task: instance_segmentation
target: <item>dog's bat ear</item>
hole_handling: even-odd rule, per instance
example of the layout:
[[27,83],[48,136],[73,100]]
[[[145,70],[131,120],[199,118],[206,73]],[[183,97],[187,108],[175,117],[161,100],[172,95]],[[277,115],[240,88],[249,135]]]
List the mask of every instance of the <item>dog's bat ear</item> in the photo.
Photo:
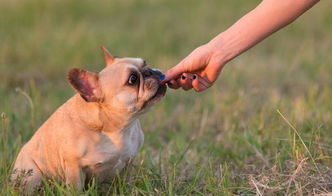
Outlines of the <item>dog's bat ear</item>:
[[102,101],[102,94],[98,79],[98,74],[86,71],[81,69],[75,68],[69,71],[67,76],[68,80],[73,87],[81,96],[85,101],[90,102],[98,102]]
[[115,59],[115,57],[110,54],[110,52],[105,48],[107,47],[101,46],[100,47],[102,50],[103,51],[106,65],[107,66],[111,65],[114,61]]

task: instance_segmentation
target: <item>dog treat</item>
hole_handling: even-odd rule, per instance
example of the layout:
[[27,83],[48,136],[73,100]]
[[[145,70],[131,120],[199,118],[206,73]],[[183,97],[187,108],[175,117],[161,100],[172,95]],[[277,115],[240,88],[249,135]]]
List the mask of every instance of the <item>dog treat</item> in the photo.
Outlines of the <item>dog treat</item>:
[[159,78],[161,81],[165,79],[165,75],[163,74],[159,76]]

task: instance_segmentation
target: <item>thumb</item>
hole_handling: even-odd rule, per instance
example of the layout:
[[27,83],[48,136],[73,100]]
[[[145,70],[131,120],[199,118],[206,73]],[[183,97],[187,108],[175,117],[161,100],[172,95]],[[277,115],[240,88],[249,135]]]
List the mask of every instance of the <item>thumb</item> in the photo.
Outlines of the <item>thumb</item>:
[[197,48],[192,52],[184,59],[178,64],[172,68],[165,72],[165,78],[161,83],[163,84],[170,81],[170,80],[178,78],[181,74],[187,72],[191,73],[200,69],[201,69],[206,65],[205,58],[201,58],[205,56],[205,53],[203,49],[202,51],[202,47],[198,47],[200,48]]
[[161,84],[164,84],[170,81],[171,80],[178,78],[182,73],[186,72],[185,66],[184,66],[183,62],[180,62],[179,64],[166,71],[165,76],[165,78],[162,82],[161,80]]
[[164,83],[169,82],[170,80],[178,78],[183,73],[188,72],[190,73],[196,71],[201,67],[199,65],[201,64],[200,55],[196,55],[192,54],[196,51],[194,51],[184,59],[178,64],[172,68],[165,72],[165,79],[161,82]]

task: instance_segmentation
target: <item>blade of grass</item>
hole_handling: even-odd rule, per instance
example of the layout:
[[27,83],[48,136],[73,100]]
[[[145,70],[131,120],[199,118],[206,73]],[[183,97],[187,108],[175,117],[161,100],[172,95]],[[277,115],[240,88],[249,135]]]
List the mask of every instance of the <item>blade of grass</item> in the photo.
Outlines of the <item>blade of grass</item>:
[[306,150],[315,167],[320,174],[321,174],[321,173],[312,155],[306,145],[301,136],[297,130],[284,115],[278,110],[277,111],[278,113],[283,119],[291,128],[294,132],[299,138],[303,146]]

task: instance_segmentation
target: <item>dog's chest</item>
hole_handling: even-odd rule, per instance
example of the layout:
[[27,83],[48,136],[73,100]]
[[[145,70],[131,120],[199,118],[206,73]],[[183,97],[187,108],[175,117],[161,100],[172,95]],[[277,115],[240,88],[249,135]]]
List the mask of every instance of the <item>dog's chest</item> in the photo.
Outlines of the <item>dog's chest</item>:
[[131,159],[133,159],[136,155],[139,147],[139,143],[136,139],[124,138],[121,140],[123,141],[111,142],[108,140],[104,141],[100,144],[96,150],[95,155],[96,155],[93,160],[94,163],[92,163],[96,168],[104,166],[116,167],[121,164],[127,162]]
[[134,159],[137,153],[139,148],[143,142],[143,134],[138,123],[138,126],[134,126],[130,129],[123,135],[101,135],[99,142],[90,147],[89,153],[87,155],[84,159],[84,165],[88,172],[95,176],[100,180],[104,180],[114,176],[116,172],[120,172],[128,163]]

